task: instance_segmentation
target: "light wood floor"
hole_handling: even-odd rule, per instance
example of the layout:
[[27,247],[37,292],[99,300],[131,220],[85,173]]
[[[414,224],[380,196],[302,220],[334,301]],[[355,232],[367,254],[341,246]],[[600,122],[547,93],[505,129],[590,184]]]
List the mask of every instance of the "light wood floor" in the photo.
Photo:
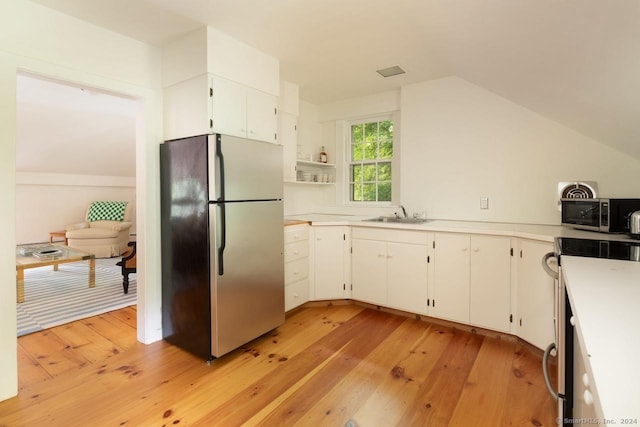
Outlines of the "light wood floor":
[[124,309],[19,338],[19,396],[0,403],[0,426],[217,426],[258,425],[344,426],[350,420],[357,426],[500,426],[553,426],[555,406],[545,388],[538,355],[516,342],[487,337],[354,305],[304,308],[292,314],[281,328],[208,365],[203,361],[164,342],[145,345],[135,342],[135,308]]

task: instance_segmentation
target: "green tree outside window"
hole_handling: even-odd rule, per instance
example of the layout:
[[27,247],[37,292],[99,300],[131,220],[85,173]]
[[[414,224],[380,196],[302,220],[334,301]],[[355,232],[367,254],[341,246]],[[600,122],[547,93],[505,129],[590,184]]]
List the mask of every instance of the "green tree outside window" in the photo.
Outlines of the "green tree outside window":
[[383,121],[369,122],[352,125],[350,135],[350,190],[350,202],[372,202],[391,201],[392,195],[392,170],[391,161],[393,157],[393,121],[388,119]]

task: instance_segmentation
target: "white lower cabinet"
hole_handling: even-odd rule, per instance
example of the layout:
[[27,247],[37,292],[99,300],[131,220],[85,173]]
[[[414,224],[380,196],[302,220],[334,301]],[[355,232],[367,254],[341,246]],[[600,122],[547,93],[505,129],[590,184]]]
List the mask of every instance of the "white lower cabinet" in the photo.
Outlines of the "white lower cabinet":
[[430,289],[429,312],[432,316],[503,332],[510,332],[511,317],[511,280],[512,244],[511,239],[507,237],[445,233],[435,233],[433,269],[434,281]]
[[387,243],[378,241],[357,239],[352,239],[352,283],[353,287],[352,294],[353,299],[374,304],[387,306]]
[[516,335],[542,350],[554,340],[553,312],[554,308],[554,283],[541,267],[542,256],[553,249],[552,243],[506,236],[424,231],[389,228],[349,226],[311,226],[310,230],[310,300],[326,300],[352,298],[359,301]]
[[361,301],[419,314],[427,314],[427,295],[428,245],[430,233],[418,231],[375,229],[353,227],[352,232],[352,298]]
[[553,244],[525,239],[519,239],[517,282],[517,304],[518,310],[517,335],[526,341],[541,349],[545,349],[550,343],[555,342],[554,321],[554,280],[542,269],[541,260],[545,254],[553,251]]
[[312,281],[311,286],[313,292],[312,299],[317,300],[350,298],[350,226],[310,226],[312,267],[310,277]]
[[511,326],[511,288],[512,240],[508,237],[471,235],[470,265],[470,324],[477,326],[503,332],[510,332]]
[[470,298],[469,287],[470,261],[469,255],[470,236],[465,234],[447,233],[435,233],[434,240],[433,280],[429,288],[429,315],[466,324],[469,323]]
[[388,306],[418,314],[427,314],[428,284],[428,246],[419,244],[388,243],[388,252],[387,274],[388,280]]
[[596,389],[593,385],[593,377],[590,371],[590,366],[589,355],[584,352],[581,346],[579,336],[574,328],[574,336],[573,345],[574,349],[573,358],[573,410],[572,419],[591,420],[602,419],[600,401]]
[[296,307],[309,301],[309,226],[305,224],[290,226],[285,227],[284,250],[285,270],[285,311],[288,311]]

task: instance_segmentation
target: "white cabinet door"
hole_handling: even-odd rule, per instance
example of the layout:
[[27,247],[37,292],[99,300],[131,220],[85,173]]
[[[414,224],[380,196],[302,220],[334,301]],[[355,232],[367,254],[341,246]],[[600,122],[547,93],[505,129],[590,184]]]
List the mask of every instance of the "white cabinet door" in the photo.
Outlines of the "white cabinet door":
[[163,110],[164,108],[164,139],[167,140],[207,134],[212,132],[210,126],[210,103],[209,90],[210,84],[208,75],[205,74],[168,87],[164,89]]
[[387,305],[387,243],[379,241],[354,239],[352,241],[352,283],[353,287],[352,294],[353,299],[374,304]]
[[239,83],[209,74],[204,74],[164,89],[164,127],[165,139],[173,139],[213,133],[217,133],[275,143],[277,130],[276,111],[277,100],[276,96],[247,87]]
[[511,239],[507,237],[500,237],[472,235],[471,240],[470,265],[470,322],[474,325],[498,331],[509,332],[510,328],[511,274]]
[[518,336],[542,350],[555,340],[554,323],[554,280],[542,269],[541,260],[546,253],[553,251],[553,244],[520,239],[519,244],[517,283],[518,319]]
[[295,182],[297,172],[296,168],[297,154],[297,116],[280,111],[277,116],[278,118],[278,143],[283,145],[283,180],[289,182]]
[[257,140],[274,143],[276,142],[277,122],[276,116],[277,104],[277,97],[273,95],[250,88],[247,88],[247,138]]
[[429,296],[430,302],[429,314],[436,317],[467,324],[469,323],[469,306],[470,302],[469,287],[470,262],[469,258],[470,236],[463,234],[435,233],[434,265],[434,283]]
[[211,86],[212,90],[211,103],[211,108],[212,132],[247,138],[247,88],[241,84],[215,76],[211,76]]
[[318,300],[333,299],[343,299],[347,294],[347,285],[350,281],[348,265],[350,264],[348,231],[349,227],[343,226],[312,226],[313,246],[313,279],[314,299]]
[[427,246],[401,243],[387,243],[387,303],[389,307],[419,314],[427,314],[427,273],[428,269],[427,258]]
[[573,342],[574,349],[573,358],[573,407],[572,418],[582,420],[592,419],[590,420],[602,419],[602,412],[598,395],[597,390],[594,386],[594,382],[593,378],[589,373],[590,369],[590,364],[589,355],[584,353],[580,343],[579,333],[575,332]]

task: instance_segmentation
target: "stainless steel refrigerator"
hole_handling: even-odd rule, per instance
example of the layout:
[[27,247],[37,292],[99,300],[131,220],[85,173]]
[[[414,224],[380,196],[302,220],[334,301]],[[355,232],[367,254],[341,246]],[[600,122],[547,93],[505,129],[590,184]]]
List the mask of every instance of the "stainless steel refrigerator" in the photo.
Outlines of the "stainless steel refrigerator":
[[284,296],[282,147],[274,144],[216,134],[199,136],[163,142],[160,149],[161,188],[162,315],[163,337],[167,341],[208,360],[223,355],[268,332],[284,322]]

